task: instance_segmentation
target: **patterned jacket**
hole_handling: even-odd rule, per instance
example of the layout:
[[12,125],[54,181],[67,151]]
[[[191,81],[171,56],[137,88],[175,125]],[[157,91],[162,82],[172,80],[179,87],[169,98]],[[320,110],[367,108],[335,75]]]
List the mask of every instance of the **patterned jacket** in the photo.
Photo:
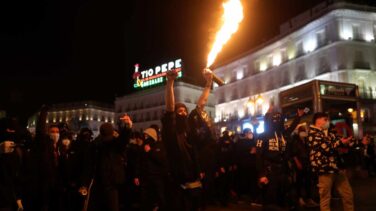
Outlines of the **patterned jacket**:
[[311,125],[309,131],[308,142],[310,149],[310,160],[312,171],[318,173],[319,175],[326,174],[331,174],[339,172],[338,163],[338,156],[337,149],[341,144],[341,140],[331,132],[327,133],[323,130]]

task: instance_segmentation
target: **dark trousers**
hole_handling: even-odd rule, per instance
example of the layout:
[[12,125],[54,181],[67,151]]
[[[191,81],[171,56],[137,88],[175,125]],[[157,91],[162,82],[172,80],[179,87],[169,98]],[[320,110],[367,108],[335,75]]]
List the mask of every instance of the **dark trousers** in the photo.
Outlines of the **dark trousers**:
[[246,195],[250,194],[251,181],[252,171],[251,167],[248,165],[239,165],[237,177],[237,190],[238,194],[242,195]]
[[41,210],[44,211],[57,211],[62,210],[62,204],[61,195],[61,191],[56,187],[51,185],[44,188],[43,187],[42,199],[42,203]]
[[117,186],[108,186],[96,185],[94,184],[89,204],[89,211],[99,211],[103,210],[110,211],[119,211],[119,191]]
[[203,188],[202,189],[202,199],[201,197],[202,208],[204,208],[206,207],[215,200],[216,191],[215,180],[213,172],[209,171],[205,171],[205,176],[202,181]]
[[268,184],[263,186],[263,203],[267,208],[267,206],[271,206],[284,207],[287,196],[289,183],[287,174],[279,168],[272,168],[268,176],[269,182]]
[[364,160],[364,166],[367,171],[368,171],[368,175],[371,176],[375,174],[376,172],[376,165],[375,161],[373,157],[365,157]]
[[304,168],[301,170],[297,170],[296,175],[296,189],[297,197],[299,198],[303,198],[307,199],[312,198],[313,179],[312,173],[310,169],[308,168]]
[[229,201],[230,189],[231,174],[226,172],[225,174],[218,174],[220,175],[216,178],[216,182],[217,192],[218,198],[220,202],[223,206],[225,206],[227,205]]
[[161,210],[166,210],[166,182],[164,178],[160,177],[150,177],[152,178],[148,178],[141,180],[141,197],[143,205],[142,206],[142,210],[144,211],[148,211],[152,210],[156,207],[158,207],[160,211]]
[[76,211],[80,211],[83,209],[84,197],[79,194],[78,190],[79,189],[74,187],[70,187],[68,188],[64,188],[64,189],[61,194],[61,202],[62,210],[69,210]]
[[254,200],[258,199],[259,191],[258,184],[257,186],[258,180],[257,176],[258,177],[255,165],[250,164],[248,165],[240,165],[238,169],[237,176],[237,181],[236,181],[238,188],[237,187],[238,194],[243,195],[241,194],[250,195],[252,200]]
[[197,211],[201,209],[202,203],[202,189],[200,188],[195,188],[197,189],[193,189],[181,190],[182,200],[182,204],[183,206],[181,210],[188,211]]

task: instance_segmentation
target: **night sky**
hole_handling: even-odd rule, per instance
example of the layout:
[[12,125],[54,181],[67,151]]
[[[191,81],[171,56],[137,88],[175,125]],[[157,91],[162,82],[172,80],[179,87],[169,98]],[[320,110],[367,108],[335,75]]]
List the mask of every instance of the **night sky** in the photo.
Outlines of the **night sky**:
[[[17,115],[23,120],[43,104],[66,102],[80,100],[94,100],[113,102],[115,97],[131,92],[132,83],[131,78],[135,63],[140,63],[141,69],[154,66],[182,57],[187,78],[198,84],[202,83],[199,72],[205,65],[207,55],[217,29],[222,10],[221,0],[84,0],[19,0],[17,1],[1,1],[0,6],[1,27],[0,32],[0,110],[5,109],[12,115]],[[244,52],[279,34],[279,25],[321,1],[319,0],[243,0],[245,16],[239,30],[225,47],[222,54],[216,59],[220,62]]]

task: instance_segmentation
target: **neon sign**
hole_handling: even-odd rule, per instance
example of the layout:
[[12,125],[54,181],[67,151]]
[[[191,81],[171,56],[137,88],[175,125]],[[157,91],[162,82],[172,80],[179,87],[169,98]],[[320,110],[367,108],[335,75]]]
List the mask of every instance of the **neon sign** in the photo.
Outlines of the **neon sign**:
[[166,79],[166,72],[169,71],[174,71],[178,72],[178,78],[182,78],[182,61],[181,59],[177,59],[177,60],[166,63],[146,70],[140,71],[139,70],[140,65],[139,64],[135,64],[135,71],[133,75],[133,78],[135,82],[134,84],[134,88],[142,88],[149,87],[155,85],[164,83]]

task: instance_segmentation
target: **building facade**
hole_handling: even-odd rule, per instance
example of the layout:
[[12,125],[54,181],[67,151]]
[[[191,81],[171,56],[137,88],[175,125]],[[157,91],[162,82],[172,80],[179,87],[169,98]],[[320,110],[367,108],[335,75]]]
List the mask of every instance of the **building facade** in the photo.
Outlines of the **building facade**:
[[[376,26],[376,7],[336,1],[329,3],[328,1],[314,7],[280,26],[280,34],[268,42],[236,58],[219,65],[214,72],[225,80],[225,85],[214,89],[216,110],[215,119],[219,126],[223,128],[230,127],[238,131],[251,125],[253,120],[262,125],[261,117],[268,110],[270,103],[280,106],[279,93],[289,89],[313,80],[319,80],[355,84],[359,89],[361,116],[369,121],[371,126],[366,130],[376,130],[372,126],[375,122],[373,117],[376,113],[376,46],[375,42]],[[238,122],[246,117],[250,117],[248,122]],[[259,127],[258,132],[262,132],[263,128]]]
[[[165,86],[159,86],[151,88],[136,92],[132,94],[117,98],[115,101],[115,109],[117,118],[124,114],[130,115],[132,119],[136,130],[142,130],[147,128],[153,124],[161,126],[161,119],[165,111],[166,104],[165,103]],[[200,96],[204,88],[180,81],[176,81],[174,89],[175,93],[175,101],[183,103],[188,107],[189,111],[191,111],[196,107],[196,103]],[[214,95],[210,94],[207,105],[205,109],[213,119],[215,113],[214,100]]]
[[[93,132],[94,136],[98,135],[101,124],[106,123],[111,123],[116,126],[114,107],[113,105],[109,104],[92,101],[82,101],[84,102],[79,102],[56,104],[52,105],[48,113],[46,122],[48,125],[53,124],[67,123],[68,126],[73,132],[78,133],[81,128],[90,128]],[[28,119],[28,129],[33,132],[35,130],[37,115],[34,115]]]

